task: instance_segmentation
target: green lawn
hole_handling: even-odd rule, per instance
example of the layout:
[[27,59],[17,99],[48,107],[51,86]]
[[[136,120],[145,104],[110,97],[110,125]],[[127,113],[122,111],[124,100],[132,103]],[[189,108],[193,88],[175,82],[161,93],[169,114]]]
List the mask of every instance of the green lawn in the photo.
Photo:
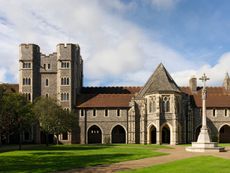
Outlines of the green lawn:
[[187,159],[172,162],[164,164],[160,164],[155,166],[134,170],[119,172],[122,173],[171,173],[229,173],[230,171],[230,160],[228,159],[224,159],[216,157],[210,156],[198,156],[200,157],[195,157]]
[[162,148],[166,146],[152,145],[137,145],[133,144],[128,145],[124,144],[125,145],[69,145],[49,146],[48,148],[43,146],[35,146],[32,148],[19,151],[12,151],[4,152],[0,153],[0,172],[10,172],[8,173],[17,172],[34,172],[38,173],[72,169],[75,168],[91,166],[103,164],[109,164],[129,160],[139,159],[149,157],[164,155],[164,153],[157,152],[156,149]]

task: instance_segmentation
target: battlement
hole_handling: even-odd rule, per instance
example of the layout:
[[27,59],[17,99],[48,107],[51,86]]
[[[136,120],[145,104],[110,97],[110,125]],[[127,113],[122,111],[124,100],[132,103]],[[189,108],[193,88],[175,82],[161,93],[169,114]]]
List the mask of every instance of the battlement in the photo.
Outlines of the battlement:
[[41,53],[41,58],[49,58],[57,55],[57,53],[55,52],[48,54]]
[[68,43],[59,43],[58,45],[57,43],[57,47],[56,45],[57,49],[64,49],[73,47],[79,49],[80,48],[78,44]]
[[22,49],[33,49],[31,48],[35,49],[35,48],[39,51],[40,51],[40,47],[37,45],[32,43],[28,43],[28,44],[23,43],[18,46]]

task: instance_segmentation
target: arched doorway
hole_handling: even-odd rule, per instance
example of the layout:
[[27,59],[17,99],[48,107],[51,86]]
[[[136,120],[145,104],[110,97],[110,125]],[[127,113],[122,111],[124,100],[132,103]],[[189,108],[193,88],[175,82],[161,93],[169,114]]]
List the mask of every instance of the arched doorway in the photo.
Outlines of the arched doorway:
[[98,126],[95,125],[91,126],[88,130],[88,144],[97,144],[102,143],[102,134],[101,130]]
[[222,143],[230,143],[230,126],[228,125],[224,125],[224,127],[223,125],[219,131],[219,142]]
[[201,125],[197,127],[195,133],[196,137],[195,135],[195,141],[199,140],[198,139],[199,133],[200,135],[201,128],[202,126]]
[[170,129],[168,125],[166,124],[162,129],[162,143],[165,144],[170,144]]
[[155,126],[151,126],[150,131],[150,143],[152,144],[156,144],[156,130]]
[[126,143],[126,133],[123,127],[119,125],[118,125],[114,127],[112,131],[112,143]]
[[41,131],[40,134],[40,143],[42,144],[46,144],[48,139],[48,144],[53,144],[54,142],[54,135],[52,134],[48,134],[48,135],[47,137],[47,133],[43,131]]

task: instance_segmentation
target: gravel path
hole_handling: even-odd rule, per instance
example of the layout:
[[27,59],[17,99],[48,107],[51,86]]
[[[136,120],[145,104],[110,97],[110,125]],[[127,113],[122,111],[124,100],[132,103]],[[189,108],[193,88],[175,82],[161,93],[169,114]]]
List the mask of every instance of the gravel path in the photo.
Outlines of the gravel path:
[[197,153],[189,152],[185,151],[185,146],[177,146],[179,145],[173,147],[176,149],[163,149],[157,150],[165,153],[169,153],[169,155],[147,158],[138,160],[134,160],[117,163],[109,165],[101,165],[93,167],[82,168],[70,170],[62,172],[63,173],[110,173],[118,171],[130,169],[134,169],[152,166],[154,165],[161,164],[177,160],[179,160],[192,157],[204,155],[210,155],[227,159],[230,159],[230,147],[226,147],[226,152],[214,153]]

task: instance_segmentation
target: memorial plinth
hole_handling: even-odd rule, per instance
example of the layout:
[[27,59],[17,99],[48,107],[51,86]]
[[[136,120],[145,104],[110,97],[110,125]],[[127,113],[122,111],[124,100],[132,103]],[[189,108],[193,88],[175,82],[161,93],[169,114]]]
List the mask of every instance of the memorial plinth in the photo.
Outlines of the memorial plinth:
[[217,142],[211,142],[210,137],[208,132],[206,116],[206,99],[207,97],[206,86],[205,84],[207,80],[209,80],[205,74],[199,79],[203,81],[202,98],[202,127],[199,135],[198,138],[197,142],[192,142],[192,146],[186,148],[186,151],[195,152],[219,152],[224,151],[224,147],[219,147]]

